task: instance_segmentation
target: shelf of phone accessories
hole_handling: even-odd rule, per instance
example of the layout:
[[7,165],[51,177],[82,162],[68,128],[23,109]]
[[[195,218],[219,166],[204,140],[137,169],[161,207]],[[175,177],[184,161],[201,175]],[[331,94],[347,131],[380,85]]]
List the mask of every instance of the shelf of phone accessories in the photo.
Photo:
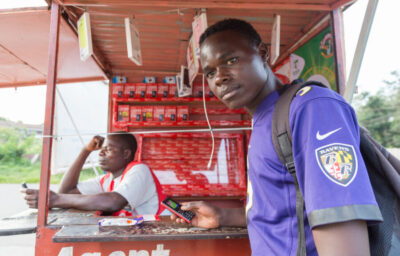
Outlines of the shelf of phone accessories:
[[[150,104],[154,105],[159,104],[163,105],[181,103],[202,103],[204,99],[194,97],[178,98],[174,97],[164,98],[137,98],[119,97],[113,96],[113,125],[115,128],[127,130],[129,127],[134,128],[139,128],[146,127],[144,128],[171,127],[187,128],[194,127],[199,128],[204,127],[208,127],[207,121],[201,120],[171,121],[120,121],[116,120],[118,115],[118,103],[131,104]],[[234,121],[226,120],[211,120],[210,123],[212,127],[251,127],[251,121],[249,120]],[[216,114],[247,114],[243,109],[231,110],[226,108],[224,109],[208,109],[207,112],[209,115]],[[204,109],[199,107],[191,109],[191,114],[204,114]],[[216,104],[221,104],[217,98],[213,97],[205,97],[206,102],[210,102]]]
[[[138,160],[146,163],[156,174],[161,182],[164,193],[170,196],[181,197],[202,197],[206,196],[218,197],[243,198],[246,192],[243,141],[243,135],[235,133],[213,133],[216,138],[216,149],[220,149],[218,139],[224,138],[232,140],[228,151],[230,158],[220,162],[215,155],[212,159],[212,167],[208,169],[207,164],[209,160],[212,145],[209,133],[198,133],[194,134],[186,133],[171,134],[161,133],[138,135]],[[115,93],[112,97],[112,125],[115,129],[129,131],[133,129],[141,130],[146,129],[172,129],[208,128],[208,124],[206,120],[158,121],[151,120],[143,121],[117,121],[119,104],[133,106],[174,106],[183,105],[190,106],[190,115],[204,115],[203,97],[181,97],[169,96],[164,98],[147,96],[140,98],[118,97]],[[208,106],[207,113],[225,118],[225,120],[210,120],[211,127],[250,127],[252,123],[248,120],[226,120],[227,115],[233,114],[233,116],[246,115],[246,111],[242,109],[232,110],[227,108],[215,97],[204,97]],[[220,168],[221,164],[226,165],[227,174],[223,177],[229,182],[223,184],[219,182],[217,184],[209,182],[209,178],[220,181],[220,177],[209,177]],[[174,176],[172,183],[168,178],[164,183],[165,174]],[[195,141],[197,137],[203,137],[204,141]],[[156,154],[148,154],[151,147]],[[141,143],[144,138],[148,139],[146,143]],[[183,137],[187,138],[183,141],[178,141]]]
[[248,236],[247,229],[239,227],[223,227],[211,229],[207,229],[194,227],[188,224],[179,224],[170,220],[169,216],[160,216],[161,220],[154,222],[145,222],[140,225],[134,226],[117,226],[101,227],[98,225],[75,225],[65,226],[53,236],[53,242],[77,242],[130,241],[157,240],[180,240],[203,239],[220,239],[243,238],[247,238]]

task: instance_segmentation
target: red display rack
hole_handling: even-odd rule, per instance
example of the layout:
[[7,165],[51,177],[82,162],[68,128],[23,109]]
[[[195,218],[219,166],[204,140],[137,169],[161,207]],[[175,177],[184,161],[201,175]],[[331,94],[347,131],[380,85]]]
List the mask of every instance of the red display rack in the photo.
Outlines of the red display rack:
[[166,133],[164,134],[147,134],[138,136],[138,160],[144,162],[150,166],[160,181],[164,192],[169,196],[232,196],[243,197],[246,193],[246,179],[244,162],[243,141],[243,134],[221,133],[215,133],[215,147],[210,168],[207,167],[209,162],[212,145],[210,134],[204,133],[195,133],[175,134]]
[[[146,84],[141,83],[137,85],[130,83],[128,88],[120,84],[116,85],[118,90],[113,88],[112,107],[112,131],[123,130],[133,132],[139,132],[138,139],[138,149],[137,158],[151,167],[161,183],[163,190],[168,196],[179,197],[232,197],[244,198],[246,194],[245,154],[244,149],[244,132],[220,133],[214,133],[215,139],[210,169],[208,165],[213,145],[210,133],[206,132],[200,133],[186,132],[191,129],[208,128],[202,97],[199,97],[199,86],[196,86],[196,97],[176,97],[170,89],[167,96],[154,95],[155,88],[153,83],[150,91],[145,88]],[[205,98],[210,125],[214,128],[227,128],[250,127],[251,123],[245,109],[230,110],[226,107],[215,97],[211,97],[208,91]],[[140,88],[141,93],[131,93],[135,86]],[[147,134],[139,133],[150,130],[163,132]],[[175,132],[181,128],[183,132]],[[174,133],[168,131],[174,129]]]

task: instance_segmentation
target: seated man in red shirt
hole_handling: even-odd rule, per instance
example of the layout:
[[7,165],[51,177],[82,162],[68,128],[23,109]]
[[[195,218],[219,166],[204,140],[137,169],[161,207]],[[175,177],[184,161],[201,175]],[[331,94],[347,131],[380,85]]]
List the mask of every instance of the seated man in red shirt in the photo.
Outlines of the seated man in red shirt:
[[[84,210],[93,210],[111,213],[115,216],[126,216],[146,214],[154,214],[159,213],[160,207],[160,202],[163,198],[160,185],[157,179],[147,165],[133,161],[137,148],[137,143],[135,137],[131,134],[123,132],[119,132],[115,134],[107,136],[107,139],[103,147],[104,138],[100,136],[96,136],[84,147],[75,161],[68,171],[64,176],[57,193],[50,191],[49,208],[72,208]],[[82,182],[78,182],[81,170],[86,160],[90,153],[100,149],[99,162],[101,167],[107,174]],[[30,208],[37,208],[38,202],[38,190],[32,189],[25,189],[21,191],[26,194],[25,199]]]

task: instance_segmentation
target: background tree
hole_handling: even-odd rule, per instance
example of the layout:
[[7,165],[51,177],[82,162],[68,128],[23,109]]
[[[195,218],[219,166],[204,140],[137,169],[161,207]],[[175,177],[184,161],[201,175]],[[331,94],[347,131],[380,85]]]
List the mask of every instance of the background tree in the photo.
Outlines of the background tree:
[[354,106],[356,110],[358,118],[360,124],[368,129],[371,133],[371,135],[385,147],[400,147],[400,73],[396,71],[393,71],[389,80],[383,81],[384,85],[375,95],[365,92],[355,97]]
[[21,130],[13,128],[8,128],[0,127],[0,161],[4,163],[4,162],[15,163],[25,163],[30,162],[24,158],[24,155],[29,154],[39,154],[41,150],[41,141],[32,135],[28,134],[26,130]]

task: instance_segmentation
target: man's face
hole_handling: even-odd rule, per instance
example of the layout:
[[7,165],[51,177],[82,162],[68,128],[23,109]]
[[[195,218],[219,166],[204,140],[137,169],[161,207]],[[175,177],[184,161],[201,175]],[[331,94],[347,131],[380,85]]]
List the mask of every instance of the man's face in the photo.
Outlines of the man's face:
[[99,153],[99,162],[102,169],[109,172],[115,172],[125,168],[126,162],[126,160],[124,156],[124,149],[118,142],[118,140],[114,139],[111,137],[107,137],[107,138],[104,144]]
[[251,46],[247,39],[242,35],[232,30],[219,32],[210,36],[202,43],[200,59],[203,70],[211,90],[225,105],[232,109],[244,107],[249,107],[266,84],[268,76],[265,70],[264,62],[257,47]]

